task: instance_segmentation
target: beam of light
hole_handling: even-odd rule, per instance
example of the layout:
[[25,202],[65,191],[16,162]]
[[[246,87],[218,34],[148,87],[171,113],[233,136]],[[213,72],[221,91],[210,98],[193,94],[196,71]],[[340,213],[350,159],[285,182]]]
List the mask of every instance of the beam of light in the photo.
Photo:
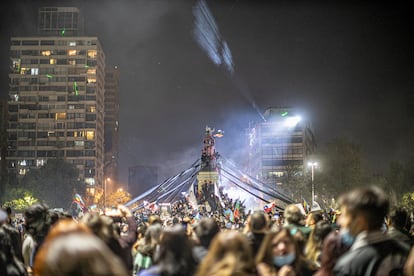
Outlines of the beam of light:
[[220,66],[222,64],[231,75],[234,71],[234,66],[231,53],[227,43],[223,40],[221,36],[216,23],[205,1],[203,0],[199,0],[193,9],[193,13],[195,17],[195,25],[193,33],[196,40],[200,46],[206,53],[215,65]]
[[78,95],[78,86],[76,80],[73,85],[73,88],[75,92],[75,95]]
[[266,121],[256,104],[246,84],[239,78],[235,74],[235,68],[230,48],[226,41],[222,38],[217,25],[209,9],[205,0],[199,0],[193,8],[193,14],[195,18],[194,25],[193,35],[198,44],[204,51],[210,59],[215,65],[224,67],[231,77],[238,90],[252,106],[262,119],[264,121]]

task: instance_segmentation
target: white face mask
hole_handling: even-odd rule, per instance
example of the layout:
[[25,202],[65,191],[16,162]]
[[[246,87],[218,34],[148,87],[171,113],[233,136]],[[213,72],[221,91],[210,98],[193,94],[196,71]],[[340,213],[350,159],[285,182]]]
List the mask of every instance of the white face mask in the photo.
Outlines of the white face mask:
[[293,263],[295,261],[296,257],[295,252],[292,252],[286,255],[278,256],[274,256],[273,259],[273,264],[277,267],[281,267],[285,265],[289,265]]

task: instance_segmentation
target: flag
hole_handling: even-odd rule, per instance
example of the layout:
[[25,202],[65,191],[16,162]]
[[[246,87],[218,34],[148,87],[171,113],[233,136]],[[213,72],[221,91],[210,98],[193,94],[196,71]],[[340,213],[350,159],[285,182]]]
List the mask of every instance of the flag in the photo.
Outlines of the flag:
[[74,196],[74,200],[76,203],[80,203],[80,205],[84,206],[85,204],[82,198],[79,194],[75,194]]
[[239,218],[240,216],[240,201],[241,200],[237,199],[234,206],[234,218]]
[[192,205],[193,209],[198,209],[198,206],[196,198],[194,191],[194,183],[193,183],[190,188],[189,193],[189,194],[188,198],[191,205]]
[[218,185],[216,182],[214,185],[214,193],[216,197],[218,197],[221,207],[224,208],[225,206],[225,205],[221,197],[220,192],[218,186]]
[[308,203],[307,202],[303,197],[302,201],[302,205],[304,210],[307,211],[308,209]]
[[274,207],[276,206],[275,203],[271,202],[273,203],[270,203],[268,204],[263,207],[265,213],[269,213],[273,211]]
[[234,222],[234,213],[230,210],[232,209],[228,209],[224,212],[224,216],[227,217],[225,218],[232,222]]
[[319,204],[319,203],[315,201],[314,200],[313,205],[311,209],[312,213],[314,211],[321,211],[322,209]]

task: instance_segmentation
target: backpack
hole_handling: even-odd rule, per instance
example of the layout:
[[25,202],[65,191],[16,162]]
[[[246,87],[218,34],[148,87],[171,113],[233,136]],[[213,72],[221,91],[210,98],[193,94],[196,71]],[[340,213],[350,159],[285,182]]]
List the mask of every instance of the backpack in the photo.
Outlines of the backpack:
[[403,275],[403,271],[404,265],[409,253],[409,248],[403,244],[395,240],[389,240],[371,245],[378,253],[378,257],[373,259],[370,263],[365,274],[366,275],[389,276],[389,275],[396,276]]

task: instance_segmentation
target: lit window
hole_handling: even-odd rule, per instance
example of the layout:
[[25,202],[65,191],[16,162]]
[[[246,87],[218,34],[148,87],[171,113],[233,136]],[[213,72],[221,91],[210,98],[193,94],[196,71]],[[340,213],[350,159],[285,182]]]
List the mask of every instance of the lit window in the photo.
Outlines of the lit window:
[[95,179],[93,178],[85,178],[85,183],[92,186],[93,185],[95,185]]
[[68,64],[72,65],[76,65],[76,60],[68,60]]
[[75,146],[78,146],[83,147],[84,145],[84,141],[75,141]]
[[22,169],[22,167],[19,171],[19,175],[24,175],[28,172],[27,171],[26,169]]
[[92,69],[88,69],[87,71],[87,74],[96,74],[96,68]]
[[56,59],[52,58],[50,60],[50,64],[56,64]]
[[69,41],[69,46],[76,46],[76,42],[75,41],[71,41],[70,43]]
[[94,131],[86,131],[86,136],[87,140],[93,140],[94,138]]
[[30,68],[23,68],[25,67],[21,68],[20,74],[23,75],[28,74],[30,72]]
[[77,54],[77,50],[68,50],[68,55],[71,56],[75,56]]
[[66,118],[66,113],[64,112],[59,112],[61,113],[56,113],[55,116],[55,120],[65,120]]
[[41,159],[37,160],[36,161],[36,166],[39,167],[43,166],[45,164],[45,160]]
[[41,52],[42,56],[50,56],[51,55],[51,51],[49,50],[45,50]]
[[88,112],[96,112],[96,107],[94,106],[90,106],[89,105]]
[[87,79],[87,83],[96,83],[96,78],[94,77],[88,77]]
[[97,51],[95,50],[88,50],[88,55],[87,53],[88,57],[89,58],[96,58],[97,54]]
[[21,60],[19,59],[13,59],[13,65],[12,65],[15,72],[19,72],[21,63]]
[[31,68],[31,75],[38,75],[38,68]]

